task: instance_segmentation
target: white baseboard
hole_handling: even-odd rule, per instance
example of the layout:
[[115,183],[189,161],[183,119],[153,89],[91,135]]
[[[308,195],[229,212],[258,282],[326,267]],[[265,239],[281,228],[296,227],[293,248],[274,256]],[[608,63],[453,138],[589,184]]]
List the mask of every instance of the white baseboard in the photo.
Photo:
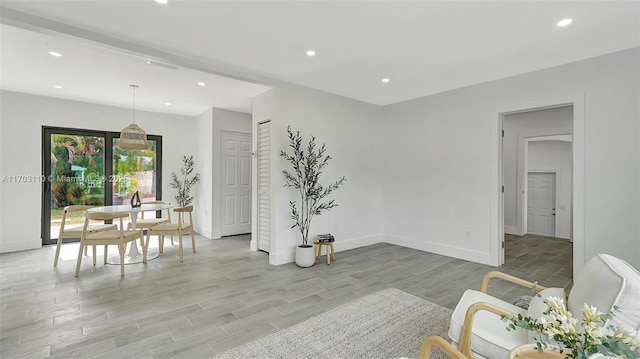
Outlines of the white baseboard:
[[0,249],[0,253],[4,253],[22,251],[27,250],[38,249],[42,248],[42,243],[36,244],[26,243],[23,241],[19,242],[0,242],[1,244]]
[[280,252],[276,253],[277,252],[270,252],[269,255],[269,263],[272,265],[280,265],[290,263],[295,261],[295,249],[292,250]]
[[197,233],[209,239],[213,239],[211,230],[200,228],[197,225],[194,229],[196,233]]
[[[354,238],[336,241],[334,245],[336,252],[362,247],[378,243],[387,243],[423,251],[466,260],[483,264],[493,265],[489,253],[472,250],[416,239],[385,235],[370,236]],[[295,262],[295,247],[286,251],[269,253],[269,263],[273,265],[278,265]]]
[[345,240],[336,241],[334,244],[334,248],[336,253],[342,251],[353,249],[365,246],[379,243],[383,242],[383,235],[376,235],[374,236],[370,236],[353,238]]
[[483,264],[492,265],[490,253],[477,251],[454,246],[445,245],[445,244],[395,236],[385,235],[384,242],[418,250],[461,259]]
[[[347,250],[357,248],[382,242],[382,235],[359,237],[336,241],[334,244],[334,248],[336,253]],[[287,251],[269,253],[269,263],[273,265],[279,265],[294,262],[295,260],[295,247]]]
[[213,228],[211,232],[211,238],[214,239],[220,239],[222,236],[221,232],[219,228]]
[[521,234],[520,234],[517,227],[515,226],[506,226],[505,224],[504,229],[504,233],[506,234],[519,235],[523,235]]

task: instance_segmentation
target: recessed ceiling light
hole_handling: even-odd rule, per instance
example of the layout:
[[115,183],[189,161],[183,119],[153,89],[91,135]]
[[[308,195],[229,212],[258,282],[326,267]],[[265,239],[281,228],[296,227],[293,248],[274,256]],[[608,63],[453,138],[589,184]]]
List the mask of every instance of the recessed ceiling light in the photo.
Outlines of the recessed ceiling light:
[[173,104],[169,102],[165,102],[166,107],[167,106],[171,106]]
[[200,86],[204,86],[207,85],[203,82],[198,82],[197,84]]
[[564,27],[572,23],[572,19],[568,18],[566,19],[564,19],[558,22],[557,25],[559,27]]
[[316,51],[312,50],[309,50],[306,52],[307,56],[314,56],[316,55]]
[[62,89],[63,87],[59,85],[54,85],[53,87],[57,89]]
[[56,57],[60,57],[63,56],[59,53],[54,51],[50,51],[49,54],[52,56]]
[[167,4],[168,0],[154,0],[158,3],[163,4]]
[[390,81],[390,79],[388,78],[384,78],[380,81],[382,81],[382,83],[389,83]]

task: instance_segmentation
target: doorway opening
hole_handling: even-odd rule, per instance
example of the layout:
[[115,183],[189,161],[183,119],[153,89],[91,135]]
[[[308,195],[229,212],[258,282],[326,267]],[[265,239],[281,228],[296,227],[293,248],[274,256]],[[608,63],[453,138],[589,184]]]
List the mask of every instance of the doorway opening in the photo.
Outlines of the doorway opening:
[[[567,254],[569,262],[573,262],[573,272],[582,266],[584,259],[581,251],[576,252],[571,243],[575,240],[576,209],[581,219],[583,207],[576,208],[575,195],[582,188],[583,178],[582,140],[583,114],[579,106],[576,114],[576,101],[559,102],[555,105],[551,102],[542,106],[532,106],[499,113],[501,138],[499,142],[501,185],[499,205],[499,215],[500,265],[511,259],[518,253],[509,253],[510,244],[505,245],[505,241],[513,242],[520,239],[534,241],[541,236],[554,240],[570,243],[571,251]],[[577,127],[579,133],[578,150],[576,150],[575,132]],[[581,204],[583,199],[580,195],[577,201]]]

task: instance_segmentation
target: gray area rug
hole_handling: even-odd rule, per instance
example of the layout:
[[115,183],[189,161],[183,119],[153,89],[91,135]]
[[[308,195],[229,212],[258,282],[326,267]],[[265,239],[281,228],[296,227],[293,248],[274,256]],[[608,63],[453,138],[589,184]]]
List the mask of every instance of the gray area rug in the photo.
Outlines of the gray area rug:
[[[403,357],[418,358],[420,345],[426,336],[434,334],[447,338],[451,310],[396,289],[383,290],[343,305],[332,310],[285,329],[218,355],[214,359],[277,358],[391,358],[395,359]],[[447,356],[438,350],[434,350],[431,357],[441,359]]]

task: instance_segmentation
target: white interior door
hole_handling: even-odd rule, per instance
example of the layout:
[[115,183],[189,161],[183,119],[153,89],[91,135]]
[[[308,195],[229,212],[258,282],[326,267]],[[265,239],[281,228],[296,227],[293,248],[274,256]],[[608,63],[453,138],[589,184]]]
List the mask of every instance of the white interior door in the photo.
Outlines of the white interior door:
[[555,173],[528,173],[527,200],[527,231],[528,233],[555,237],[555,232]]
[[270,252],[270,226],[271,222],[270,189],[271,185],[270,181],[271,167],[271,141],[270,121],[258,123],[257,156],[257,165],[258,173],[257,178],[258,182],[257,213],[258,221],[257,225],[258,237],[258,249],[266,252]]
[[224,236],[248,233],[251,233],[251,134],[224,132],[221,135],[221,148],[222,166],[221,180],[222,185],[221,192],[221,216],[221,234]]

